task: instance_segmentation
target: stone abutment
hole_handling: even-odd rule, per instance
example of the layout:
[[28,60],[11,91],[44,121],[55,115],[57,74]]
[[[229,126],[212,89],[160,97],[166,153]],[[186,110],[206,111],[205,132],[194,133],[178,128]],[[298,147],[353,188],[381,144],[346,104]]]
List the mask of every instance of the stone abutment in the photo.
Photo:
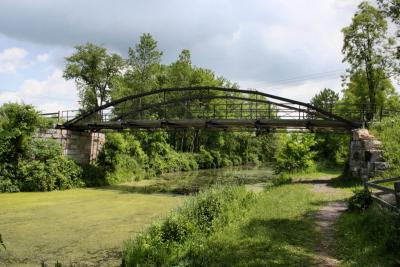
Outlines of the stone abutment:
[[95,161],[103,148],[105,141],[105,134],[96,132],[81,132],[62,129],[43,129],[36,134],[36,138],[49,139],[59,142],[62,148],[64,155],[72,159],[81,164],[87,164]]

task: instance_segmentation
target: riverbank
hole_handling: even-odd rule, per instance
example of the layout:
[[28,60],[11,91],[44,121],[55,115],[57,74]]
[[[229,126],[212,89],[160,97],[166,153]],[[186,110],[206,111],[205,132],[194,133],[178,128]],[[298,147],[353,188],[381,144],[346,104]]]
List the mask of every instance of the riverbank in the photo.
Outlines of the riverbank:
[[79,262],[80,266],[91,266],[106,265],[117,266],[121,260],[122,245],[125,240],[147,228],[149,224],[158,218],[164,216],[172,209],[180,205],[185,197],[184,195],[170,193],[182,188],[192,187],[203,188],[216,184],[226,184],[255,183],[269,179],[272,169],[268,167],[255,167],[247,166],[167,174],[151,179],[105,187],[74,189],[64,191],[21,193],[6,193],[0,194],[0,230],[7,249],[0,248],[0,265],[15,266],[37,266],[43,261],[50,265],[57,260],[68,265],[75,262]]
[[[323,262],[319,248],[320,240],[325,239],[327,231],[319,231],[316,226],[316,214],[328,203],[335,201],[342,201],[352,194],[347,190],[333,189],[328,192],[321,190],[312,184],[302,184],[298,183],[269,188],[256,194],[248,192],[248,196],[243,196],[243,191],[217,189],[211,194],[205,193],[194,199],[184,209],[172,214],[165,220],[156,223],[138,239],[134,239],[126,244],[124,248],[124,258],[127,266],[148,265],[174,266],[184,263],[189,266],[311,266]],[[200,210],[213,215],[207,218],[208,231],[202,231],[203,217],[196,215]],[[225,198],[229,198],[232,205],[225,205]],[[238,207],[236,203],[242,203],[243,207]]]

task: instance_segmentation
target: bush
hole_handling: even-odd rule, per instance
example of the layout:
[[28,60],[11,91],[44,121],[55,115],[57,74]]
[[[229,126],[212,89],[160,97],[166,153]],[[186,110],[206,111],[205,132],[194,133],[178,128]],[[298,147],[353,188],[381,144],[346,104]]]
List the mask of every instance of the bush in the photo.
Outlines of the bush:
[[372,202],[372,198],[371,193],[367,190],[363,189],[363,190],[354,191],[354,195],[348,200],[348,209],[351,211],[363,211],[367,209],[371,206]]
[[400,176],[400,142],[398,142],[398,138],[400,135],[400,116],[396,116],[394,117],[389,117],[385,118],[380,122],[375,123],[371,125],[370,130],[382,143],[383,156],[385,160],[389,163],[390,168],[384,176]]
[[182,207],[173,212],[166,218],[162,221],[155,223],[145,232],[138,235],[135,239],[128,242],[124,245],[123,256],[123,266],[177,266],[185,262],[189,262],[193,247],[193,243],[201,246],[202,241],[213,232],[217,231],[240,217],[246,209],[255,199],[253,194],[246,191],[245,187],[217,187],[209,190],[200,192],[197,196],[188,199]]
[[306,170],[315,167],[314,156],[315,158],[315,152],[311,151],[311,147],[316,143],[313,136],[309,134],[300,134],[292,133],[282,137],[281,143],[282,143],[281,147],[278,151],[276,161],[275,169],[277,173],[282,172],[292,172]]
[[97,164],[87,164],[82,166],[82,179],[86,186],[90,187],[107,185],[107,182],[105,176],[106,175],[104,169]]
[[214,159],[210,152],[203,148],[201,148],[199,153],[196,156],[196,161],[197,161],[200,168],[203,169],[210,168],[214,168],[215,166]]
[[0,109],[0,192],[6,192],[29,191],[49,191],[57,189],[65,189],[82,186],[83,182],[80,179],[82,170],[75,162],[63,156],[60,144],[55,141],[38,139],[33,138],[35,133],[39,128],[48,126],[49,122],[45,120],[34,110],[32,106],[15,104],[4,104]]
[[399,266],[396,262],[400,257],[399,236],[399,217],[376,205],[373,205],[362,212],[346,212],[339,218],[336,224],[337,232],[337,251],[344,265],[359,266]]

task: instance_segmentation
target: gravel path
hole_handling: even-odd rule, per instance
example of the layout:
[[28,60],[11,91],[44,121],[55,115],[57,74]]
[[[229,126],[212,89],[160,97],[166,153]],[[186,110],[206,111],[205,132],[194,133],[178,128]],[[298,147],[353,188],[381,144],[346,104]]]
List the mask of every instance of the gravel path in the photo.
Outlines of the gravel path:
[[[335,242],[335,230],[333,226],[335,222],[341,214],[341,213],[345,211],[347,207],[345,202],[338,201],[336,202],[329,202],[326,206],[322,207],[319,211],[314,214],[315,221],[316,225],[316,229],[320,234],[322,238],[319,243],[319,245],[316,249],[319,259],[317,266],[327,266],[331,267],[338,266],[340,261],[332,257],[331,253],[328,253],[332,250],[332,246]],[[319,183],[314,185],[314,191],[320,193],[330,194],[331,193],[335,193],[337,190],[328,186],[327,183]]]

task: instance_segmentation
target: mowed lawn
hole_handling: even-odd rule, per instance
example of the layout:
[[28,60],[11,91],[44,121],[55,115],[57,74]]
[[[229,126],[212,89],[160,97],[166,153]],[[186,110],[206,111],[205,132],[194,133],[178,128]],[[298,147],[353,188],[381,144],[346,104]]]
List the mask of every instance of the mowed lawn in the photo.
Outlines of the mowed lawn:
[[93,189],[76,189],[74,190],[39,193],[24,193],[0,194],[0,231],[7,248],[5,252],[0,246],[0,266],[37,266],[43,261],[51,266],[57,260],[69,266],[69,264],[79,262],[80,266],[118,266],[121,258],[121,248],[123,241],[143,230],[148,224],[183,202],[183,196],[164,194],[149,194],[129,193],[117,190]]

